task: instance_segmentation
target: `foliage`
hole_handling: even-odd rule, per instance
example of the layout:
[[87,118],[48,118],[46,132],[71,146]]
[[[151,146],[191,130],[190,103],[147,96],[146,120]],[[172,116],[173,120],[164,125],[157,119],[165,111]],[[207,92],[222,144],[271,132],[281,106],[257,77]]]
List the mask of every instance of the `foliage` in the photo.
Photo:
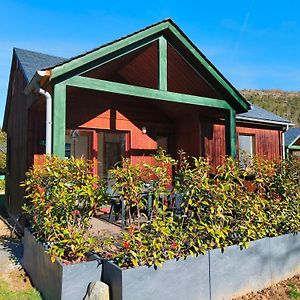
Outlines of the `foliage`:
[[90,225],[90,219],[99,207],[101,201],[104,197],[105,190],[98,177],[92,174],[91,164],[81,159],[75,159],[63,160],[53,156],[47,156],[44,166],[35,166],[26,173],[26,179],[24,183],[26,195],[28,202],[23,208],[27,216],[31,226],[32,231],[37,239],[47,245],[52,258],[57,257],[61,258],[62,260],[73,261],[84,259],[86,253],[90,251],[93,243],[92,238],[88,236],[87,231]]
[[[150,220],[142,222],[138,227],[132,222],[123,234],[123,239],[113,242],[115,249],[108,255],[120,266],[125,268],[139,265],[156,266],[161,266],[165,260],[183,258],[189,255],[199,255],[205,253],[208,249],[221,248],[234,244],[247,248],[250,241],[269,236],[275,236],[292,232],[298,232],[300,227],[300,162],[291,160],[282,162],[265,161],[255,158],[251,164],[244,168],[231,158],[227,158],[224,164],[217,167],[215,174],[211,174],[211,169],[207,160],[203,158],[188,158],[182,150],[177,161],[171,159],[165,152],[161,152],[156,155],[156,161],[165,162],[165,167],[156,170],[154,166],[138,166],[139,178],[144,178],[143,172],[157,172],[160,189],[155,192],[152,210],[156,211]],[[173,186],[174,186],[173,194],[182,197],[181,208],[176,210],[169,202],[162,201],[158,194],[166,192],[166,183],[170,184],[169,170],[171,165],[175,165]],[[131,167],[126,164],[127,169],[126,173]],[[122,167],[117,171],[122,174]]]
[[[133,165],[129,159],[123,159],[122,164],[115,167],[110,174],[114,189],[123,198],[129,222],[127,230],[122,232],[122,236],[103,236],[96,239],[90,237],[87,233],[91,217],[105,197],[105,188],[91,172],[90,165],[81,160],[61,160],[55,157],[47,157],[45,167],[35,167],[27,173],[25,184],[29,204],[23,207],[28,216],[35,236],[42,242],[48,242],[51,255],[70,261],[78,261],[91,250],[99,253],[102,257],[113,260],[120,266],[124,268],[142,265],[160,267],[165,260],[184,258],[189,255],[200,255],[211,249],[235,245],[248,248],[248,241],[300,231],[300,160],[274,161],[267,161],[255,158],[245,167],[230,158],[226,159],[224,164],[216,167],[214,175],[208,161],[204,158],[189,158],[180,150],[178,160],[172,159],[165,151],[161,150],[153,158],[153,164],[140,163]],[[145,192],[146,188],[152,196],[152,206],[149,213]]]
[[300,297],[300,293],[297,288],[294,284],[288,284],[289,288],[288,295],[290,299],[299,299]]
[[136,209],[137,215],[138,225],[140,228],[141,208],[142,210],[145,206],[142,195],[143,189],[142,170],[140,164],[133,165],[129,159],[124,158],[122,161],[121,166],[116,166],[110,173],[110,178],[114,183],[113,187],[116,192],[122,197],[126,208],[126,212],[129,217],[129,223],[131,224],[133,223],[132,208]]
[[6,169],[6,150],[7,138],[5,132],[4,133],[1,129],[0,131],[0,174],[1,174],[5,173]]
[[[151,165],[147,164],[137,164],[133,165],[129,159],[123,158],[121,165],[117,165],[110,173],[110,180],[114,183],[113,188],[117,194],[121,196],[124,202],[126,213],[129,219],[129,225],[137,224],[139,231],[141,227],[140,221],[142,216],[145,218],[147,217],[144,213],[147,206],[147,197],[145,197],[145,190],[148,189],[153,196],[154,201],[153,208],[151,211],[150,219],[152,219],[152,215],[156,215],[161,208],[159,206],[156,202],[160,195],[167,194],[172,183],[172,172],[171,167],[175,164],[175,160],[170,157],[164,150],[160,149],[157,154],[153,156],[153,162]],[[136,211],[136,218],[131,212]]]
[[290,92],[278,90],[241,90],[242,95],[249,101],[265,109],[278,115],[291,121],[298,127],[300,126],[300,92]]

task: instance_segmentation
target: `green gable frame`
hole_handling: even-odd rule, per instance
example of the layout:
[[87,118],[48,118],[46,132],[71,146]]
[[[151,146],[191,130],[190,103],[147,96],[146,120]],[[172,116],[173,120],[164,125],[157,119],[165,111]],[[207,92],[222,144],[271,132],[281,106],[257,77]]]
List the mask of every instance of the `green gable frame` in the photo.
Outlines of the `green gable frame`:
[[236,131],[235,112],[225,100],[183,94],[162,90],[158,90],[142,87],[113,82],[97,79],[79,76],[75,76],[65,81],[55,85],[54,92],[54,107],[53,111],[54,115],[53,126],[53,153],[61,157],[64,157],[65,145],[64,140],[66,116],[66,90],[67,86],[117,94],[137,97],[148,100],[165,101],[195,105],[199,106],[216,108],[226,110],[227,112],[225,120],[226,126],[227,154],[236,157]]
[[[202,53],[187,37],[181,30],[172,20],[169,19],[153,25],[133,34],[106,45],[80,56],[74,58],[64,63],[53,68],[51,75],[51,80],[54,83],[66,80],[68,78],[75,75],[79,75],[95,67],[108,62],[109,61],[127,54],[139,48],[156,40],[159,40],[159,60],[161,63],[166,56],[166,43],[160,38],[168,32],[175,36],[179,42],[185,46],[190,52],[230,94],[235,101],[235,103],[241,112],[245,112],[250,109],[250,105],[239,93],[222,75]],[[160,87],[164,86],[166,89],[166,81],[164,84],[161,75],[160,77]],[[160,75],[165,74],[166,73],[166,69],[160,69]]]
[[[150,100],[175,102],[180,103],[222,109],[225,111],[226,140],[226,153],[235,158],[236,156],[236,112],[232,105],[227,102],[231,100],[209,98],[179,93],[171,92],[167,90],[167,47],[168,43],[166,35],[171,33],[182,44],[187,48],[190,52],[230,94],[235,107],[240,111],[248,111],[250,107],[249,104],[207,59],[185,35],[173,21],[169,20],[165,20],[133,34],[70,60],[54,67],[51,71],[50,81],[54,87],[53,100],[53,153],[64,158],[65,148],[66,97],[67,86],[74,87],[124,95]],[[148,88],[80,76],[90,70],[129,53],[146,45],[154,41],[157,41],[159,50],[158,61],[159,72],[158,77],[157,89]]]

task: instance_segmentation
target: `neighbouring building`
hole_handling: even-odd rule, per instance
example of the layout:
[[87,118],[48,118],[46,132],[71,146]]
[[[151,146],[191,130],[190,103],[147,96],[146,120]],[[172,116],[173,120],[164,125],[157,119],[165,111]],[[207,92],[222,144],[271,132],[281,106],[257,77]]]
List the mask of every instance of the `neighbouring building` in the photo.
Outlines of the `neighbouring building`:
[[284,136],[286,153],[287,157],[291,156],[300,158],[300,128],[290,128],[285,132]]

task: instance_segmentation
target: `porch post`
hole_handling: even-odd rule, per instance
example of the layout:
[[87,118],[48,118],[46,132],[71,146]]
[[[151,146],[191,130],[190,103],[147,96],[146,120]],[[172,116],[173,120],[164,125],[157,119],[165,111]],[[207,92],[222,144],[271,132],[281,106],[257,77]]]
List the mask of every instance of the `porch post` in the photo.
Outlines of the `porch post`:
[[226,150],[226,154],[230,156],[235,159],[236,157],[236,114],[235,110],[231,109],[229,109],[225,117],[225,130]]
[[53,150],[53,154],[63,158],[65,157],[65,142],[66,120],[66,85],[61,83],[54,85],[53,109]]
[[167,41],[162,35],[159,39],[159,78],[158,89],[166,91],[167,89]]

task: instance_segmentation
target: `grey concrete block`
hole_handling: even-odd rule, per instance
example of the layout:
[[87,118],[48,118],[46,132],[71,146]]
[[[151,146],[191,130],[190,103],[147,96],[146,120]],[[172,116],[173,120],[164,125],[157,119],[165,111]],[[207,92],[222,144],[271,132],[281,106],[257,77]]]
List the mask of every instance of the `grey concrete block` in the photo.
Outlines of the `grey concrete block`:
[[44,247],[39,243],[35,239],[29,231],[30,230],[25,229],[24,236],[22,241],[24,250],[23,255],[23,262],[25,270],[29,275],[34,285],[41,293],[45,300],[56,300],[60,299],[65,300],[82,300],[86,294],[89,283],[93,281],[100,281],[102,266],[98,260],[94,260],[76,264],[66,265],[57,260],[52,264],[49,254],[45,252]]
[[[191,300],[195,299],[200,300],[206,300],[210,299],[209,282],[209,264],[208,255],[203,255],[196,257],[189,257],[185,260],[181,259],[177,261],[175,260],[167,261],[163,264],[163,268],[156,268],[140,267],[124,270],[121,269],[109,262],[103,266],[103,274],[102,281],[106,282],[110,281],[112,300],[141,300],[148,300],[152,299],[159,300],[174,300],[178,299],[182,300],[186,299]],[[107,276],[110,280],[105,280]],[[113,271],[115,275],[111,272]]]
[[300,274],[300,233],[296,234],[288,234],[281,236],[270,238],[270,248],[271,268],[271,272],[272,284],[282,280],[286,279],[295,275]]
[[217,249],[210,251],[210,269],[211,291],[211,300],[217,300],[230,299],[234,297],[242,295],[252,291],[257,291],[263,289],[271,284],[270,258],[269,251],[269,238],[265,238],[250,243],[250,248],[241,250],[239,246],[234,246],[226,247],[223,254],[220,249]]

